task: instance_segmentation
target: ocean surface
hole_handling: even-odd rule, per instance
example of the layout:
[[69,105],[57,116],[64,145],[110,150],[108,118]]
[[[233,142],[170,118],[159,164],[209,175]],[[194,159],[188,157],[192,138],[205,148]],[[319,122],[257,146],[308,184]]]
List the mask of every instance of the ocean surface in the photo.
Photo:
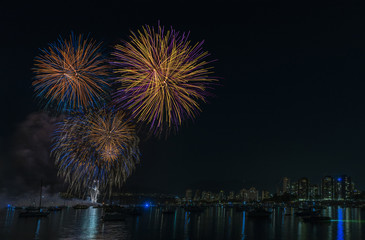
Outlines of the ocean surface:
[[54,212],[45,218],[18,218],[20,210],[0,209],[0,240],[13,239],[17,240],[38,239],[104,239],[149,240],[160,239],[167,240],[176,239],[193,240],[197,239],[208,240],[250,239],[255,240],[333,240],[358,240],[365,239],[365,211],[357,208],[350,208],[332,207],[322,210],[323,216],[330,216],[333,220],[327,223],[311,223],[303,222],[301,218],[287,213],[293,213],[294,209],[284,209],[274,208],[272,216],[267,219],[250,219],[245,212],[236,212],[233,208],[212,207],[199,214],[185,212],[183,208],[178,208],[174,214],[163,214],[161,208],[149,207],[144,209],[141,216],[128,216],[125,221],[111,222],[103,222],[101,218],[103,210],[98,208],[79,209],[67,208],[59,212]]

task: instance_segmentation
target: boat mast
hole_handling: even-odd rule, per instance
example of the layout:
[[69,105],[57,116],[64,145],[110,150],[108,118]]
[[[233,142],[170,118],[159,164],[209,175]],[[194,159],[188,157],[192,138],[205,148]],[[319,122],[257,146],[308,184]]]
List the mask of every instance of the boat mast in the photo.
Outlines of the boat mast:
[[41,205],[42,195],[42,180],[41,178],[41,182],[40,195],[39,208],[40,209],[41,209]]

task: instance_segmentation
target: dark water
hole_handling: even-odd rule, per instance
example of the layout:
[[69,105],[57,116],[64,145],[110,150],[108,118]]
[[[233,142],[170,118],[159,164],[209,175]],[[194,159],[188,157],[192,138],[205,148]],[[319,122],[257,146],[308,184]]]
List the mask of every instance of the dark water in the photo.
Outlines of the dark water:
[[129,239],[161,239],[165,240],[178,239],[188,239],[193,240],[197,239],[222,240],[234,239],[281,240],[307,239],[312,240],[336,240],[351,239],[358,240],[365,239],[365,212],[360,209],[334,207],[323,210],[323,215],[332,217],[334,221],[327,223],[303,223],[300,218],[293,215],[284,216],[293,209],[273,209],[273,215],[268,219],[253,219],[246,217],[246,212],[237,212],[233,209],[226,209],[222,207],[207,208],[202,214],[190,214],[179,208],[175,214],[163,214],[159,208],[146,208],[141,216],[132,216],[121,222],[107,222],[103,223],[100,219],[102,213],[101,209],[90,208],[86,210],[76,210],[69,208],[62,211],[52,213],[46,218],[41,219],[25,218],[18,218],[18,211],[4,209],[0,211],[0,239]]

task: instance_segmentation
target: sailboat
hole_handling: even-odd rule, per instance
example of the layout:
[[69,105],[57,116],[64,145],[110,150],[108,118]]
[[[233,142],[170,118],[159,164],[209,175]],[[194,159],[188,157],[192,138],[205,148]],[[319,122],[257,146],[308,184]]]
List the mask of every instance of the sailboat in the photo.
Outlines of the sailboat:
[[41,207],[42,193],[42,179],[41,182],[40,195],[39,208],[31,209],[29,209],[25,211],[19,213],[19,217],[47,217],[49,213],[48,211],[42,211]]

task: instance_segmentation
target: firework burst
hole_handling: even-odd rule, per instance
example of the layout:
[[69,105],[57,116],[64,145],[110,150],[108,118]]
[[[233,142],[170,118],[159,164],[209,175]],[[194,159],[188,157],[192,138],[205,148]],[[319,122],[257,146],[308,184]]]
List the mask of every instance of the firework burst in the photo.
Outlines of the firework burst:
[[104,60],[100,52],[100,44],[96,44],[95,41],[84,38],[80,34],[77,38],[72,34],[68,40],[59,39],[56,43],[50,45],[48,49],[44,49],[38,57],[36,57],[34,71],[35,75],[35,79],[32,84],[36,92],[36,96],[41,98],[43,104],[47,107],[57,105],[57,109],[61,111],[78,110],[84,110],[90,108],[98,107],[104,98],[105,92],[109,85],[106,79],[108,71]]
[[130,122],[126,120],[124,113],[120,112],[115,113],[101,110],[83,117],[70,117],[60,124],[55,134],[52,152],[59,170],[58,174],[70,183],[70,191],[75,192],[81,192],[91,186],[95,181],[99,182],[101,188],[110,192],[113,186],[120,187],[132,173],[139,160],[140,155],[138,146],[139,140],[135,132],[134,127]]
[[138,122],[144,122],[148,124],[151,132],[158,135],[164,131],[168,132],[171,129],[177,129],[186,118],[194,119],[197,113],[201,111],[198,101],[205,102],[209,85],[217,79],[210,77],[211,72],[209,67],[206,67],[208,63],[204,60],[208,53],[202,50],[203,41],[191,46],[188,38],[188,34],[180,34],[172,29],[168,31],[159,26],[157,31],[152,27],[147,26],[136,34],[132,32],[129,42],[116,45],[113,55],[116,59],[111,63],[115,66],[114,71],[118,76],[116,81],[121,84],[118,90],[113,97],[114,101],[119,108],[130,110],[134,119]]

